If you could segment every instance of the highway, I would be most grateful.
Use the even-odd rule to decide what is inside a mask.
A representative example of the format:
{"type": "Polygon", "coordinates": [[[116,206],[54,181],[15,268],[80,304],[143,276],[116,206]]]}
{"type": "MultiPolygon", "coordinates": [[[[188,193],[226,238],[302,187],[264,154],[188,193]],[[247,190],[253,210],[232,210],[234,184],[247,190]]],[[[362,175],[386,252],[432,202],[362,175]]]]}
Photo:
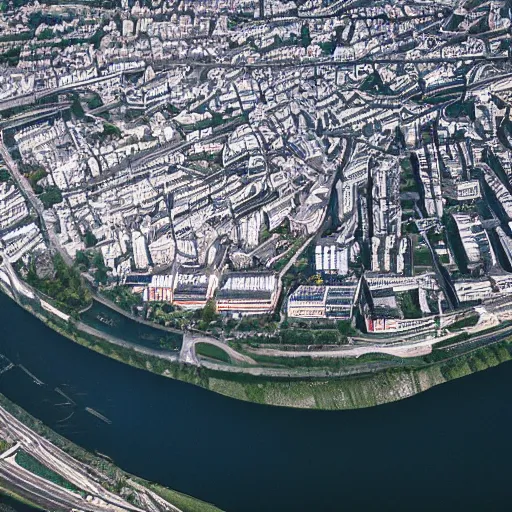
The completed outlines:
{"type": "Polygon", "coordinates": [[[38,477],[18,466],[12,461],[1,460],[0,463],[0,479],[5,487],[12,489],[19,495],[43,507],[47,510],[57,510],[68,511],[72,508],[77,508],[81,510],[93,511],[104,510],[90,505],[77,495],[58,486],[50,482],[38,477]]]}
{"type": "MultiPolygon", "coordinates": [[[[330,59],[312,60],[304,62],[285,60],[266,61],[255,63],[204,62],[188,59],[182,60],[175,60],[171,63],[148,60],[145,64],[152,65],[156,71],[166,71],[182,66],[210,68],[237,68],[254,69],[265,68],[314,67],[328,66],[341,67],[352,67],[356,65],[371,64],[402,64],[409,63],[418,64],[441,63],[452,63],[470,61],[500,62],[509,60],[508,56],[482,56],[467,55],[467,56],[436,58],[419,58],[415,59],[401,58],[376,58],[366,57],[345,61],[330,59]]],[[[38,91],[8,98],[0,101],[0,112],[14,108],[30,105],[45,97],[87,87],[90,85],[120,77],[125,73],[132,73],[137,70],[130,69],[61,86],[38,91]]]]}
{"type": "Polygon", "coordinates": [[[68,511],[70,507],[88,510],[105,510],[110,504],[123,510],[138,512],[143,510],[129,503],[123,499],[107,490],[92,477],[108,482],[108,478],[92,468],[77,461],[42,437],[31,430],[0,406],[0,424],[10,437],[17,439],[23,449],[46,466],[62,476],[77,487],[98,498],[105,502],[105,505],[88,508],[81,497],[34,475],[13,464],[12,458],[5,459],[0,462],[3,474],[8,473],[11,479],[23,482],[22,488],[31,489],[40,488],[46,499],[62,500],[67,501],[68,511]]]}
{"type": "Polygon", "coordinates": [[[14,449],[4,458],[0,458],[0,479],[6,487],[49,510],[69,511],[73,509],[94,512],[158,512],[167,511],[178,512],[182,511],[146,488],[130,480],[125,483],[135,490],[140,502],[144,504],[144,508],[134,505],[106,489],[104,485],[113,485],[113,480],[94,467],[81,463],[26,426],[0,406],[0,430],[6,432],[9,438],[17,440],[16,449],[21,449],[36,459],[42,464],[60,475],[75,486],[85,492],[85,497],[78,493],[70,491],[23,468],[16,463],[14,449]]]}
{"type": "Polygon", "coordinates": [[[458,342],[448,346],[444,347],[444,350],[451,351],[455,349],[459,349],[461,347],[465,347],[473,345],[477,345],[473,349],[479,348],[483,346],[493,344],[504,340],[509,337],[512,337],[512,326],[506,324],[506,326],[488,333],[483,334],[474,336],[466,340],[458,342]]]}
{"type": "Polygon", "coordinates": [[[41,99],[54,94],[58,94],[86,87],[93,84],[119,77],[124,73],[122,72],[117,72],[111,74],[93,78],[53,88],[49,88],[34,92],[11,97],[0,101],[0,112],[2,111],[33,104],[34,103],[41,99]]]}

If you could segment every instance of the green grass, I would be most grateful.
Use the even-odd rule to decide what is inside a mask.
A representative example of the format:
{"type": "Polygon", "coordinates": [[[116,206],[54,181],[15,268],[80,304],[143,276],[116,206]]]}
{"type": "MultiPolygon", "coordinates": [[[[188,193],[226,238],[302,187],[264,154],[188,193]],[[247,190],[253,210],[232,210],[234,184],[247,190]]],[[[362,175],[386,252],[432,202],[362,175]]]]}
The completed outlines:
{"type": "Polygon", "coordinates": [[[462,329],[462,328],[475,326],[479,319],[479,315],[475,314],[462,319],[450,325],[448,328],[453,331],[454,330],[462,329]]]}
{"type": "Polygon", "coordinates": [[[416,246],[413,256],[414,266],[432,266],[432,261],[431,254],[429,250],[426,246],[422,247],[416,246]]]}
{"type": "Polygon", "coordinates": [[[179,492],[162,487],[155,484],[150,486],[150,489],[180,509],[184,512],[221,512],[221,510],[215,506],[179,492]]]}
{"type": "Polygon", "coordinates": [[[231,363],[231,359],[229,355],[225,351],[218,347],[214,345],[207,343],[197,343],[195,346],[195,350],[197,355],[206,357],[217,360],[222,362],[231,363]]]}
{"type": "Polygon", "coordinates": [[[52,482],[57,485],[73,492],[84,493],[75,486],[60,475],[42,464],[36,459],[29,454],[22,450],[18,450],[15,457],[15,460],[18,465],[40,477],[52,482]]]}
{"type": "MultiPolygon", "coordinates": [[[[7,487],[7,483],[3,483],[3,485],[0,485],[0,499],[2,495],[7,496],[15,500],[21,504],[27,505],[32,508],[43,511],[45,510],[35,503],[31,501],[25,497],[20,495],[16,493],[12,490],[7,487]]],[[[8,508],[5,510],[13,510],[8,508]]],[[[0,501],[1,504],[1,498],[0,501]]]]}
{"type": "Polygon", "coordinates": [[[439,256],[439,260],[442,264],[446,265],[450,263],[450,259],[448,254],[443,254],[439,256]]]}
{"type": "MultiPolygon", "coordinates": [[[[297,357],[275,356],[257,354],[251,351],[245,351],[244,353],[252,358],[263,366],[274,367],[279,367],[303,369],[323,369],[332,372],[340,371],[341,369],[353,366],[358,366],[367,363],[392,363],[401,364],[403,359],[389,355],[377,353],[373,354],[367,354],[358,358],[351,357],[339,358],[326,357],[322,358],[314,358],[306,356],[297,357]]],[[[408,363],[413,363],[413,361],[408,361],[408,363]]]]}
{"type": "Polygon", "coordinates": [[[405,318],[411,319],[420,318],[422,317],[422,313],[419,302],[419,295],[418,290],[409,290],[409,291],[397,293],[397,298],[399,302],[400,306],[405,318]]]}
{"type": "Polygon", "coordinates": [[[4,439],[1,439],[0,437],[0,453],[2,453],[6,451],[13,446],[13,445],[4,439]]]}

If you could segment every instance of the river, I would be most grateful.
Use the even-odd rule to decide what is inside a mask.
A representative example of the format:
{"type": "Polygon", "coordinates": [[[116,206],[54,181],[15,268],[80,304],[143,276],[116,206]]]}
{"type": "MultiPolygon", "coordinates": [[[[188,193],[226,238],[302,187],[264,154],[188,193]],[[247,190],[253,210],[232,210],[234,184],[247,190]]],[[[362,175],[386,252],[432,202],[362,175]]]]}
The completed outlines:
{"type": "Polygon", "coordinates": [[[512,387],[512,364],[507,364],[433,389],[404,401],[364,410],[334,412],[298,410],[257,405],[226,398],[188,384],[161,377],[121,364],[80,346],[55,333],[0,292],[0,352],[44,383],[39,385],[19,366],[0,375],[0,392],[63,435],[87,449],[109,455],[122,469],[213,503],[229,512],[270,511],[312,511],[509,510],[512,493],[510,478],[512,459],[512,404],[509,393],[512,387]],[[89,406],[111,420],[111,425],[85,411],[89,406]],[[77,404],[63,405],[66,401],[54,388],[58,388],[77,404]]]}

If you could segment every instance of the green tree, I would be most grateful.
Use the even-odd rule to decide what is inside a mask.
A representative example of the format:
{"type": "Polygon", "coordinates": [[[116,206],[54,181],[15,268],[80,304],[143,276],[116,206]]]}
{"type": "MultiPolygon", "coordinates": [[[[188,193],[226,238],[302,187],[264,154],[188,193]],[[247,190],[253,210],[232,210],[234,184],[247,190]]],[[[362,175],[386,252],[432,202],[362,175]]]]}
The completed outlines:
{"type": "Polygon", "coordinates": [[[202,321],[208,324],[217,319],[218,316],[216,307],[216,303],[214,299],[210,299],[206,304],[201,313],[201,317],[202,321]]]}
{"type": "Polygon", "coordinates": [[[85,244],[87,248],[94,247],[98,242],[98,241],[95,235],[89,230],[86,230],[84,238],[85,244]]]}
{"type": "Polygon", "coordinates": [[[5,168],[0,168],[0,182],[6,182],[10,180],[10,175],[7,169],[5,168]]]}
{"type": "Polygon", "coordinates": [[[102,138],[104,139],[109,136],[118,138],[121,137],[121,130],[116,126],[112,124],[108,123],[103,123],[103,127],[102,138]]]}
{"type": "Polygon", "coordinates": [[[304,24],[301,29],[301,39],[302,45],[305,49],[306,48],[311,44],[312,39],[310,35],[309,25],[308,24],[304,24]]]}
{"type": "Polygon", "coordinates": [[[90,266],[90,263],[89,258],[86,252],[80,250],[76,252],[75,259],[75,264],[79,267],[81,267],[85,269],[83,270],[88,270],[90,266]]]}
{"type": "Polygon", "coordinates": [[[61,203],[63,200],[61,192],[59,188],[55,186],[49,186],[39,197],[43,204],[45,209],[50,208],[56,204],[61,203]]]}

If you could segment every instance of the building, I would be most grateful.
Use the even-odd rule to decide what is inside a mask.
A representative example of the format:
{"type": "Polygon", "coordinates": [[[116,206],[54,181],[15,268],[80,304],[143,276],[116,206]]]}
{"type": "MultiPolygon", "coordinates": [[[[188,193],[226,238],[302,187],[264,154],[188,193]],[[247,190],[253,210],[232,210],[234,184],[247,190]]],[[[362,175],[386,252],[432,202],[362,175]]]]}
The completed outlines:
{"type": "Polygon", "coordinates": [[[289,317],[294,318],[318,318],[351,319],[357,287],[357,282],[351,282],[346,284],[337,286],[299,286],[296,291],[289,296],[287,306],[287,312],[289,317]]]}
{"type": "Polygon", "coordinates": [[[471,268],[483,264],[488,267],[496,265],[497,261],[488,236],[477,215],[472,215],[464,213],[453,213],[452,216],[456,223],[459,233],[463,248],[466,254],[468,265],[471,268]]]}
{"type": "Polygon", "coordinates": [[[175,285],[173,299],[173,304],[188,309],[196,309],[204,307],[209,299],[212,298],[218,283],[217,277],[213,275],[207,275],[203,269],[180,269],[175,278],[175,285]]]}
{"type": "Polygon", "coordinates": [[[366,321],[367,331],[371,333],[388,332],[405,331],[417,329],[431,328],[435,326],[435,318],[431,316],[431,317],[412,319],[386,318],[367,318],[366,321]]]}
{"type": "Polygon", "coordinates": [[[317,273],[344,275],[348,274],[349,256],[349,247],[344,247],[338,243],[338,235],[331,235],[331,236],[320,239],[315,248],[315,267],[317,273]]]}
{"type": "Polygon", "coordinates": [[[289,296],[287,311],[289,317],[296,318],[326,318],[326,300],[327,292],[329,287],[321,286],[300,286],[297,290],[289,296]]]}
{"type": "Polygon", "coordinates": [[[468,181],[458,181],[446,186],[445,193],[446,196],[457,201],[467,201],[477,199],[481,197],[480,184],[478,180],[470,180],[468,181]]]}
{"type": "Polygon", "coordinates": [[[173,275],[152,275],[150,284],[144,289],[143,296],[144,301],[172,302],[173,296],[173,275]]]}
{"type": "Polygon", "coordinates": [[[278,299],[277,288],[278,281],[275,273],[271,272],[233,272],[228,274],[217,294],[217,309],[219,313],[252,314],[261,314],[270,313],[274,311],[278,299]]]}

